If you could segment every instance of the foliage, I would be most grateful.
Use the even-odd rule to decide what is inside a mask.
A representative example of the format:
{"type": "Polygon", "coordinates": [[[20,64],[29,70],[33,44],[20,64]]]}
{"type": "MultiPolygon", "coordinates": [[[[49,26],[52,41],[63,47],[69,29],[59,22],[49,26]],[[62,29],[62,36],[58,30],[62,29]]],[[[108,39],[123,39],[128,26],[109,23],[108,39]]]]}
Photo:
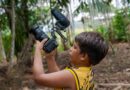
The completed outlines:
{"type": "MultiPolygon", "coordinates": [[[[50,12],[49,14],[50,10],[50,7],[48,6],[38,7],[38,2],[40,5],[40,2],[45,3],[45,2],[48,3],[48,1],[44,0],[45,1],[41,0],[15,0],[15,13],[16,17],[15,19],[16,23],[16,27],[14,28],[16,28],[15,32],[16,30],[15,47],[15,54],[17,55],[18,51],[19,53],[23,47],[24,44],[26,39],[28,38],[29,30],[30,27],[35,24],[39,22],[40,21],[45,24],[47,24],[49,21],[51,17],[50,12]]],[[[3,7],[2,7],[4,11],[0,16],[0,23],[1,21],[0,27],[3,31],[5,34],[7,31],[6,29],[8,28],[8,32],[10,32],[10,34],[10,35],[3,34],[4,38],[3,36],[4,46],[6,50],[6,53],[8,53],[8,55],[10,50],[9,50],[11,43],[11,31],[10,31],[11,29],[11,2],[7,0],[5,0],[0,2],[3,7]]],[[[63,8],[63,6],[67,6],[67,5],[69,2],[69,0],[61,0],[63,1],[59,0],[59,4],[57,0],[51,0],[53,3],[52,4],[57,3],[59,6],[60,4],[63,8]]]]}
{"type": "Polygon", "coordinates": [[[97,8],[98,12],[104,13],[109,12],[111,11],[110,4],[112,0],[92,0],[92,5],[96,10],[97,8]]]}
{"type": "Polygon", "coordinates": [[[57,48],[59,52],[65,51],[64,50],[64,49],[62,45],[63,44],[59,44],[58,48],[57,48]]]}
{"type": "Polygon", "coordinates": [[[4,30],[5,28],[6,30],[7,24],[7,17],[5,17],[5,14],[1,14],[0,17],[0,23],[1,21],[0,25],[0,29],[4,30]]]}
{"type": "Polygon", "coordinates": [[[5,52],[7,55],[8,57],[10,53],[10,51],[9,53],[11,46],[11,32],[8,26],[8,18],[7,18],[5,13],[1,14],[0,15],[0,23],[1,21],[0,25],[0,29],[2,33],[2,39],[5,52]]]}
{"type": "Polygon", "coordinates": [[[97,32],[98,32],[107,40],[109,40],[108,31],[107,27],[105,27],[102,25],[97,28],[97,32]]]}
{"type": "Polygon", "coordinates": [[[124,9],[120,9],[122,10],[118,10],[117,9],[116,14],[112,21],[113,31],[115,40],[120,41],[127,41],[128,37],[127,39],[127,27],[130,23],[130,13],[126,13],[124,9]]]}
{"type": "MultiPolygon", "coordinates": [[[[21,49],[23,46],[25,38],[27,38],[26,33],[22,26],[22,24],[20,25],[18,24],[16,28],[16,32],[14,33],[16,33],[15,42],[15,54],[17,55],[18,52],[22,50],[21,49]]],[[[17,24],[19,22],[20,24],[20,21],[17,21],[17,24]]],[[[21,21],[21,23],[22,23],[22,22],[21,21]]]]}
{"type": "Polygon", "coordinates": [[[50,0],[50,3],[52,7],[58,7],[56,8],[63,7],[61,8],[66,7],[67,7],[68,3],[70,3],[70,0],[50,0]]]}
{"type": "Polygon", "coordinates": [[[87,12],[91,10],[91,7],[93,7],[93,8],[98,10],[99,12],[103,13],[111,11],[110,6],[110,4],[112,0],[94,0],[86,2],[87,1],[81,0],[79,2],[80,4],[77,8],[74,13],[76,14],[82,12],[87,12]]]}
{"type": "MultiPolygon", "coordinates": [[[[29,32],[29,28],[34,24],[35,24],[40,21],[45,24],[49,25],[51,23],[49,23],[51,19],[50,13],[50,9],[49,5],[47,6],[42,6],[38,7],[38,3],[42,2],[49,3],[50,3],[49,0],[15,0],[15,7],[16,19],[16,30],[15,49],[15,54],[16,54],[21,51],[25,41],[28,37],[29,32]]],[[[10,28],[11,20],[11,9],[10,4],[11,6],[11,1],[9,0],[2,0],[0,3],[5,11],[3,14],[0,14],[0,23],[1,21],[0,27],[3,31],[3,37],[4,45],[6,53],[9,53],[11,46],[10,48],[11,42],[11,26],[10,28]],[[8,33],[10,32],[9,36],[5,34],[8,33]]],[[[126,14],[125,10],[120,10],[116,12],[116,16],[113,19],[112,23],[114,36],[115,39],[121,41],[123,40],[126,41],[128,34],[127,35],[128,28],[127,28],[130,23],[130,14],[126,14]]],[[[110,7],[109,7],[112,0],[92,0],[91,3],[87,3],[89,2],[89,0],[83,0],[79,0],[80,4],[75,11],[78,15],[81,12],[88,12],[92,6],[93,8],[98,10],[98,13],[105,13],[110,11],[110,7]]],[[[51,3],[53,7],[56,3],[58,7],[59,8],[67,7],[68,3],[70,3],[70,0],[51,0],[51,3]]],[[[108,29],[103,26],[99,26],[97,30],[99,32],[107,39],[108,39],[108,29]]],[[[129,4],[130,0],[124,0],[128,2],[129,4]]],[[[129,11],[130,13],[130,10],[129,11]]]]}
{"type": "Polygon", "coordinates": [[[6,29],[2,31],[2,33],[3,45],[5,49],[5,53],[7,54],[7,58],[9,56],[10,52],[9,53],[11,46],[10,42],[11,44],[11,33],[8,27],[6,29]]]}
{"type": "Polygon", "coordinates": [[[122,4],[125,5],[130,3],[130,0],[121,0],[122,4]]]}
{"type": "Polygon", "coordinates": [[[81,2],[79,6],[77,8],[74,13],[77,14],[81,12],[88,12],[89,11],[88,4],[85,2],[81,2]]]}
{"type": "Polygon", "coordinates": [[[67,4],[71,1],[69,0],[58,0],[58,3],[62,6],[68,7],[67,6],[67,4]]]}
{"type": "Polygon", "coordinates": [[[15,53],[17,56],[18,51],[19,53],[23,47],[24,44],[26,39],[28,38],[29,25],[33,25],[31,24],[34,23],[36,19],[35,17],[35,13],[31,10],[28,10],[28,8],[24,6],[22,6],[22,4],[27,4],[24,2],[20,2],[22,3],[21,6],[22,7],[16,7],[15,9],[16,13],[15,11],[16,15],[16,19],[15,17],[16,22],[16,26],[15,29],[16,27],[15,34],[16,32],[15,43],[15,53]]]}

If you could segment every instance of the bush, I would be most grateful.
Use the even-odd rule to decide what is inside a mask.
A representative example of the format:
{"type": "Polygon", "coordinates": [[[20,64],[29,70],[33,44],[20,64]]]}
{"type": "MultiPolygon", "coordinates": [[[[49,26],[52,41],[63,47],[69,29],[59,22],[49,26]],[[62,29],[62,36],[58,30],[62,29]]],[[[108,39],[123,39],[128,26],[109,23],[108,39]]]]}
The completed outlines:
{"type": "Polygon", "coordinates": [[[119,10],[118,11],[117,9],[116,14],[113,19],[112,22],[113,32],[112,32],[114,35],[114,39],[117,41],[127,41],[128,37],[127,29],[128,31],[127,27],[130,23],[130,13],[125,13],[127,12],[123,9],[119,10]]]}
{"type": "Polygon", "coordinates": [[[108,31],[107,27],[106,27],[102,25],[97,28],[97,32],[101,33],[102,36],[107,40],[109,40],[108,31]]]}

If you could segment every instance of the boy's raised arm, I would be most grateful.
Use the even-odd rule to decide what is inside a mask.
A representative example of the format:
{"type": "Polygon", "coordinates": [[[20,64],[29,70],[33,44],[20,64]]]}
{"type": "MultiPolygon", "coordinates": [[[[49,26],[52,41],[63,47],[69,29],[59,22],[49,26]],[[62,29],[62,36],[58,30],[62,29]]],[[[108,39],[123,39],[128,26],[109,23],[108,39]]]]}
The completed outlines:
{"type": "Polygon", "coordinates": [[[41,53],[42,47],[42,43],[46,43],[45,42],[45,40],[43,40],[41,44],[41,42],[37,41],[36,42],[35,50],[34,55],[33,69],[34,78],[39,75],[44,73],[44,70],[42,62],[42,57],[41,53]]]}
{"type": "MultiPolygon", "coordinates": [[[[51,53],[46,55],[46,58],[49,66],[49,70],[54,73],[50,73],[48,74],[44,73],[44,70],[42,61],[42,57],[41,53],[42,47],[45,42],[45,40],[44,40],[41,42],[37,41],[36,44],[34,56],[33,69],[34,78],[35,82],[41,85],[50,87],[63,88],[72,88],[75,84],[75,80],[73,76],[70,72],[66,70],[60,71],[57,70],[60,70],[59,69],[56,64],[54,54],[55,56],[54,52],[55,54],[55,50],[51,53]],[[57,72],[53,72],[55,71],[59,71],[57,72]]],[[[75,90],[74,88],[73,90],[75,90]]]]}
{"type": "Polygon", "coordinates": [[[49,87],[58,88],[69,88],[71,90],[76,90],[75,86],[76,88],[76,85],[74,77],[70,72],[66,70],[62,70],[62,71],[55,72],[47,74],[42,74],[36,77],[35,78],[36,83],[40,85],[49,87]]]}
{"type": "Polygon", "coordinates": [[[51,53],[47,54],[46,55],[46,59],[48,66],[49,73],[50,72],[55,72],[60,70],[55,60],[55,58],[56,50],[52,51],[51,53]]]}

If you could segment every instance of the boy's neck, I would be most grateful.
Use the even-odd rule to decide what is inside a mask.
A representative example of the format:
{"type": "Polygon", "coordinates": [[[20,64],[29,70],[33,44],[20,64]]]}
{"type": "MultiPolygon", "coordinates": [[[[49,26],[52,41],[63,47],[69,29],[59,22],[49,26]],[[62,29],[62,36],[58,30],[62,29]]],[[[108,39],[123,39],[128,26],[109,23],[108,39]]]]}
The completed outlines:
{"type": "Polygon", "coordinates": [[[86,65],[82,65],[78,64],[80,65],[72,65],[77,68],[80,67],[90,67],[92,65],[88,64],[86,65]]]}
{"type": "Polygon", "coordinates": [[[75,66],[79,67],[90,67],[91,66],[90,62],[87,61],[89,60],[84,60],[84,61],[77,63],[79,64],[75,66]]]}

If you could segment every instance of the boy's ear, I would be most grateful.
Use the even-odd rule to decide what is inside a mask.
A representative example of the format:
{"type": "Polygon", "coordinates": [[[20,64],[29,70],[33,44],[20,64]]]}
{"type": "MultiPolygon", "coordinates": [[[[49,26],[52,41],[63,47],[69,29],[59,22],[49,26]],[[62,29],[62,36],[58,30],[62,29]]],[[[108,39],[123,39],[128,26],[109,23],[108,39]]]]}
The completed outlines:
{"type": "Polygon", "coordinates": [[[81,56],[81,60],[85,60],[88,59],[88,55],[84,53],[82,53],[81,56]]]}

